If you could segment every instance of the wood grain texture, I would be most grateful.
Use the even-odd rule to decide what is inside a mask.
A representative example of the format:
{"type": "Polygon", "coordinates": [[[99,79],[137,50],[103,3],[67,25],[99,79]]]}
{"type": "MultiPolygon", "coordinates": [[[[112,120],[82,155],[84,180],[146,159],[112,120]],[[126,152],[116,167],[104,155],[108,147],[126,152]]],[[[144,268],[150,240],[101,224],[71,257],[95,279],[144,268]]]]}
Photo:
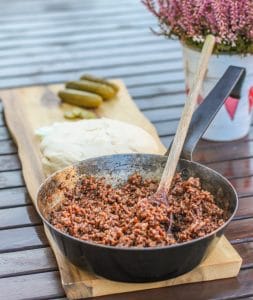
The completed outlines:
{"type": "Polygon", "coordinates": [[[31,200],[26,189],[24,187],[20,187],[18,188],[4,189],[0,190],[0,208],[7,208],[20,206],[24,206],[28,204],[31,204],[31,200]]]}
{"type": "Polygon", "coordinates": [[[48,243],[47,239],[43,230],[43,226],[39,224],[39,226],[11,229],[5,230],[0,230],[0,241],[1,239],[0,248],[0,253],[1,253],[24,250],[42,247],[44,247],[48,245],[48,243]]]}
{"type": "Polygon", "coordinates": [[[59,272],[54,271],[52,272],[48,272],[21,276],[9,277],[0,279],[0,284],[1,298],[4,299],[14,300],[21,299],[29,299],[32,291],[34,298],[32,299],[38,299],[43,297],[43,299],[48,299],[57,297],[65,295],[60,283],[59,272]],[[9,286],[8,290],[4,287],[9,286]],[[19,296],[22,295],[22,298],[19,296]],[[17,289],[16,287],[20,287],[17,289]]]}
{"type": "MultiPolygon", "coordinates": [[[[39,141],[34,135],[34,130],[39,127],[63,120],[63,114],[59,107],[59,100],[55,95],[60,87],[58,84],[53,86],[24,88],[0,91],[0,97],[3,99],[7,123],[14,138],[18,145],[18,151],[22,166],[24,176],[28,190],[35,205],[36,193],[38,188],[44,177],[40,160],[39,141]]],[[[137,285],[117,283],[102,279],[81,270],[69,263],[61,254],[49,233],[46,233],[56,256],[65,290],[70,299],[116,293],[186,283],[234,276],[240,271],[241,259],[224,237],[220,242],[219,246],[208,259],[195,270],[178,278],[158,283],[144,284],[137,285]]],[[[18,251],[43,247],[47,245],[40,221],[32,206],[0,209],[0,236],[6,240],[0,251],[8,253],[13,250],[18,251]],[[23,228],[14,228],[19,226],[23,228]],[[9,231],[10,235],[6,236],[9,231]],[[18,216],[17,220],[14,216],[18,216]]],[[[165,148],[161,143],[155,129],[139,110],[129,96],[125,87],[120,81],[115,81],[121,86],[120,93],[117,99],[105,103],[95,112],[100,116],[106,116],[132,123],[145,129],[156,139],[161,153],[165,153],[165,148]]],[[[18,177],[19,171],[9,171],[0,173],[5,180],[2,186],[13,187],[18,184],[22,184],[22,177],[18,177]],[[15,174],[14,178],[8,173],[15,174]]],[[[8,194],[2,190],[3,196],[9,196],[16,205],[27,204],[25,194],[20,193],[17,200],[16,187],[11,194],[8,189],[8,194]]],[[[28,261],[27,272],[32,272],[32,261],[28,261]]],[[[7,164],[10,157],[6,156],[3,167],[7,164]]],[[[12,161],[13,167],[15,166],[15,160],[12,161]]],[[[3,206],[7,204],[5,199],[3,206]]],[[[62,109],[70,106],[66,105],[62,109]]]]}
{"type": "Polygon", "coordinates": [[[18,227],[22,227],[34,225],[38,225],[42,223],[34,207],[32,206],[28,206],[24,207],[20,207],[1,209],[0,212],[0,228],[2,229],[6,229],[18,227]]]}
{"type": "Polygon", "coordinates": [[[20,251],[5,253],[1,254],[0,259],[0,266],[1,264],[0,273],[0,278],[18,276],[24,274],[38,273],[42,272],[51,271],[55,271],[57,268],[57,266],[52,250],[48,247],[44,248],[30,250],[20,251]]]}
{"type": "Polygon", "coordinates": [[[2,141],[0,139],[0,155],[8,154],[12,154],[17,153],[17,149],[13,141],[12,140],[8,140],[2,141]]]}
{"type": "Polygon", "coordinates": [[[0,172],[3,171],[17,170],[20,169],[20,162],[17,155],[7,155],[3,156],[0,156],[0,172]]]}

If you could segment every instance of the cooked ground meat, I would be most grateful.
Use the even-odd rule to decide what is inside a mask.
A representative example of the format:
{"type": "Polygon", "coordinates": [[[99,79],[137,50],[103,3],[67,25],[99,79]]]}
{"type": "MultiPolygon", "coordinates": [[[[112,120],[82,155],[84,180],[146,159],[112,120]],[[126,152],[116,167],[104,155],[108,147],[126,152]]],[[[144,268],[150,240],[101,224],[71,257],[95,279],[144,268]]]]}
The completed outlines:
{"type": "Polygon", "coordinates": [[[90,176],[81,178],[73,191],[64,190],[65,200],[50,213],[49,222],[61,231],[80,239],[95,242],[101,244],[113,246],[136,247],[144,247],[163,246],[188,241],[205,235],[216,229],[224,223],[225,219],[224,211],[215,204],[213,196],[207,191],[202,190],[199,178],[190,178],[186,181],[182,180],[180,174],[175,175],[170,192],[167,198],[168,204],[154,201],[150,201],[150,197],[155,193],[158,187],[158,182],[150,179],[144,179],[138,174],[133,174],[124,185],[114,188],[106,182],[104,178],[98,179],[90,176]]]}

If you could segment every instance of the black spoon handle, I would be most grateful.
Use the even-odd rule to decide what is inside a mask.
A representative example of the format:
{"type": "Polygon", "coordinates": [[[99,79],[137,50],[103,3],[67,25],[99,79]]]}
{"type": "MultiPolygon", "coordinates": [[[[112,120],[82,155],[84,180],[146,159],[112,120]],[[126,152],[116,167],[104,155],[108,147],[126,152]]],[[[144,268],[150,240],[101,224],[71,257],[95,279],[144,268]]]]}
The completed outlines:
{"type": "MultiPolygon", "coordinates": [[[[229,66],[221,78],[215,86],[199,106],[196,110],[193,115],[180,157],[188,160],[192,160],[192,154],[198,142],[207,129],[213,119],[224,103],[226,99],[230,96],[240,99],[240,92],[243,80],[246,72],[245,68],[234,66],[229,66]]],[[[170,146],[165,155],[168,155],[171,144],[170,146]]]]}

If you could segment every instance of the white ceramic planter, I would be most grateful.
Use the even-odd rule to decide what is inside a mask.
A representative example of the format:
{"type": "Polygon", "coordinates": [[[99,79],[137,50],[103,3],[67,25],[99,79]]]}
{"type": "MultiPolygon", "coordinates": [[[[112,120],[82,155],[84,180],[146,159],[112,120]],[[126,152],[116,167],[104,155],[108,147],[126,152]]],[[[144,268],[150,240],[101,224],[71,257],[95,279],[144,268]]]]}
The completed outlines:
{"type": "MultiPolygon", "coordinates": [[[[249,133],[253,106],[253,55],[242,56],[238,55],[227,55],[223,54],[218,56],[213,54],[210,59],[208,69],[198,101],[200,103],[209,92],[211,90],[228,67],[230,65],[238,66],[246,68],[246,76],[243,82],[240,99],[229,97],[208,128],[203,138],[214,141],[230,141],[242,138],[249,133]]],[[[198,63],[200,52],[196,51],[185,46],[183,46],[184,67],[185,71],[186,91],[191,86],[194,74],[198,63]]]]}

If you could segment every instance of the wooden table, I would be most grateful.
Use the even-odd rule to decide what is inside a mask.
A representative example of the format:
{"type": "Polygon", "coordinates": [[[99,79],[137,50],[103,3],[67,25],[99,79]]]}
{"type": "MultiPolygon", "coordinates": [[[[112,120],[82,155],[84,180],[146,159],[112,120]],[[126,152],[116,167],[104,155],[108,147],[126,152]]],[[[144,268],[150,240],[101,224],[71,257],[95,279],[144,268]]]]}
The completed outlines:
{"type": "MultiPolygon", "coordinates": [[[[6,1],[0,0],[1,17],[0,22],[0,88],[59,82],[75,78],[85,71],[98,75],[123,78],[137,104],[143,112],[155,125],[163,142],[168,145],[175,132],[185,96],[180,46],[178,42],[163,39],[150,33],[148,26],[155,26],[155,22],[138,0],[95,0],[91,1],[71,0],[26,0],[20,1],[10,0],[6,1]]],[[[66,299],[62,288],[56,263],[43,231],[41,221],[31,203],[24,184],[16,148],[6,128],[1,105],[0,124],[0,276],[0,299],[66,299]]],[[[226,235],[243,258],[243,265],[238,278],[208,282],[106,297],[100,299],[233,299],[242,298],[253,299],[253,130],[248,137],[234,143],[200,143],[195,154],[195,160],[203,162],[228,177],[237,189],[240,197],[239,209],[236,217],[227,230],[226,235]]]]}

